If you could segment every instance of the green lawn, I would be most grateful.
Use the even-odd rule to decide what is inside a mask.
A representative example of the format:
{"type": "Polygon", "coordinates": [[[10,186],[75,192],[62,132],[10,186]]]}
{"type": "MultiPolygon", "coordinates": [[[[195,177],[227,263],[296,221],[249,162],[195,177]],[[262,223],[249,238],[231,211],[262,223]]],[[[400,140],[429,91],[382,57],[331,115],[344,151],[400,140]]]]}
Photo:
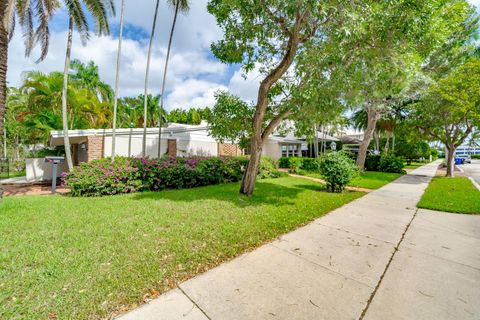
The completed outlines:
{"type": "Polygon", "coordinates": [[[404,169],[416,169],[424,165],[428,164],[429,163],[413,162],[409,164],[405,163],[405,165],[404,169]]]}
{"type": "Polygon", "coordinates": [[[288,177],[259,181],[253,199],[238,196],[239,185],[235,183],[184,190],[176,190],[154,193],[150,192],[99,198],[75,198],[63,196],[39,196],[7,197],[0,202],[0,319],[45,319],[49,317],[61,319],[90,319],[105,318],[113,311],[140,303],[145,296],[162,292],[180,282],[291,230],[363,195],[357,191],[334,194],[325,192],[320,184],[307,180],[288,177]]]}
{"type": "MultiPolygon", "coordinates": [[[[26,173],[25,171],[21,171],[19,172],[10,172],[9,174],[9,178],[17,177],[21,177],[26,175],[26,173]]],[[[7,173],[3,172],[0,172],[0,179],[6,179],[7,177],[7,173]]]]}
{"type": "Polygon", "coordinates": [[[464,177],[446,178],[448,177],[434,177],[425,192],[417,206],[417,207],[422,208],[448,212],[472,214],[480,214],[480,192],[472,183],[468,178],[464,177]]]}
{"type": "MultiPolygon", "coordinates": [[[[361,173],[358,177],[352,180],[348,185],[354,187],[370,189],[377,189],[395,180],[404,174],[393,173],[377,172],[370,171],[366,171],[361,173]]],[[[316,178],[323,179],[319,173],[313,172],[304,171],[300,174],[316,178]]]]}
{"type": "Polygon", "coordinates": [[[371,189],[377,189],[397,179],[404,174],[394,173],[379,172],[371,171],[366,171],[361,173],[358,177],[352,180],[349,184],[350,186],[371,189]]]}

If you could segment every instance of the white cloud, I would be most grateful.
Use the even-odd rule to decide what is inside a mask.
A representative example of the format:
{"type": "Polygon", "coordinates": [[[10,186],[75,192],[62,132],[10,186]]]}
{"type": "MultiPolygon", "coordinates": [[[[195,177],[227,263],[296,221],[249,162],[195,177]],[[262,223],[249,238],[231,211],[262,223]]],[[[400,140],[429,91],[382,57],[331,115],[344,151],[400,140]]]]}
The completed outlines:
{"type": "MultiPolygon", "coordinates": [[[[191,8],[187,15],[179,15],[176,27],[166,87],[167,93],[167,108],[208,105],[212,104],[213,92],[220,88],[226,88],[223,84],[228,67],[213,58],[209,49],[210,44],[222,36],[221,30],[216,26],[215,18],[206,11],[207,0],[191,1],[191,8]]],[[[7,79],[10,85],[21,85],[21,74],[26,71],[37,70],[44,72],[59,71],[63,70],[66,41],[66,31],[58,31],[67,28],[66,15],[61,10],[57,15],[55,30],[51,35],[49,54],[43,62],[36,64],[35,60],[38,55],[38,47],[31,58],[24,58],[24,47],[19,28],[10,43],[7,79]],[[65,19],[65,28],[60,25],[65,19]]],[[[143,94],[148,40],[141,38],[137,40],[124,39],[122,51],[122,63],[120,83],[120,96],[127,96],[143,94]]],[[[77,58],[85,62],[92,59],[98,65],[102,79],[110,85],[114,86],[117,46],[117,40],[112,37],[92,37],[85,47],[81,46],[78,35],[74,35],[72,58],[77,58]]],[[[156,94],[160,93],[168,37],[173,17],[173,10],[162,0],[160,7],[151,65],[149,92],[156,94]]],[[[145,34],[149,34],[153,19],[154,1],[126,1],[125,23],[145,30],[145,34]]],[[[120,0],[116,0],[117,15],[120,10],[120,0]]],[[[111,19],[111,24],[118,23],[118,16],[111,19]]]]}
{"type": "Polygon", "coordinates": [[[182,107],[199,107],[212,106],[215,102],[214,93],[219,90],[227,90],[227,87],[221,84],[207,81],[198,80],[193,78],[182,82],[175,86],[173,92],[167,97],[167,105],[170,109],[182,107]]]}
{"type": "MultiPolygon", "coordinates": [[[[21,75],[23,71],[38,70],[43,72],[62,71],[63,67],[66,41],[66,32],[52,33],[49,53],[45,61],[35,65],[36,51],[30,59],[23,56],[24,50],[20,35],[16,34],[10,45],[8,79],[10,85],[19,85],[21,81],[21,75]]],[[[167,80],[167,92],[178,92],[177,85],[183,89],[185,80],[194,78],[198,79],[205,76],[222,78],[225,74],[227,67],[219,62],[209,59],[207,53],[200,51],[179,51],[172,53],[169,68],[169,72],[167,80]]],[[[136,95],[143,93],[147,51],[147,46],[140,42],[125,38],[122,49],[122,62],[120,84],[120,96],[126,96],[136,95]]],[[[79,38],[75,35],[72,51],[72,58],[77,58],[84,62],[94,60],[99,67],[101,78],[106,82],[114,86],[117,45],[117,40],[110,37],[92,37],[85,47],[81,46],[79,38]]],[[[152,54],[149,91],[156,94],[160,93],[164,65],[165,61],[166,49],[155,46],[152,54]]],[[[206,93],[202,93],[197,90],[195,96],[189,93],[191,99],[200,98],[204,100],[206,93]]],[[[184,99],[176,97],[173,101],[183,101],[187,104],[192,104],[184,99]]]]}
{"type": "Polygon", "coordinates": [[[241,97],[243,99],[247,101],[256,101],[258,95],[258,91],[260,83],[263,78],[260,72],[258,67],[246,74],[244,74],[243,70],[238,70],[235,72],[230,80],[228,88],[230,92],[241,97]]]}

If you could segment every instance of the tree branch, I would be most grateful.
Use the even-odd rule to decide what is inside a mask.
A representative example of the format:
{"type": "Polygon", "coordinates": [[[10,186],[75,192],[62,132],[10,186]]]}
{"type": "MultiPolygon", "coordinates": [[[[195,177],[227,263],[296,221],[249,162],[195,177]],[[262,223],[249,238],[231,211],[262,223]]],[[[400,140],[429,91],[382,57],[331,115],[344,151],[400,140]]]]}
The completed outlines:
{"type": "Polygon", "coordinates": [[[278,125],[285,119],[293,113],[289,110],[285,110],[272,119],[265,129],[264,130],[262,134],[262,141],[269,137],[269,136],[278,125]]]}

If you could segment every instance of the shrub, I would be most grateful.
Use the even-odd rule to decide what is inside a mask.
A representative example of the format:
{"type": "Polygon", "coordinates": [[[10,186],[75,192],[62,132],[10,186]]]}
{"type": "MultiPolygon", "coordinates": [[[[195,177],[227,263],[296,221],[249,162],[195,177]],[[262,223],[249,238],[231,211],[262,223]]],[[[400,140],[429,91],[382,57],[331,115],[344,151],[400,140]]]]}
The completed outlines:
{"type": "Polygon", "coordinates": [[[302,163],[301,168],[303,170],[314,172],[318,172],[319,170],[319,159],[315,158],[300,158],[302,159],[302,163]]]}
{"type": "Polygon", "coordinates": [[[279,161],[280,168],[284,168],[289,169],[289,172],[294,173],[300,173],[302,170],[318,172],[319,168],[318,159],[314,158],[300,157],[282,157],[279,161]]]}
{"type": "Polygon", "coordinates": [[[48,148],[48,147],[32,151],[29,152],[26,157],[29,158],[43,158],[49,156],[65,156],[64,146],[58,146],[53,148],[48,148]]]}
{"type": "Polygon", "coordinates": [[[354,162],[346,155],[342,152],[331,152],[321,156],[319,160],[319,168],[320,172],[324,178],[327,182],[327,188],[334,192],[339,192],[343,191],[348,183],[358,174],[358,170],[354,162]]]}
{"type": "Polygon", "coordinates": [[[475,159],[480,159],[480,154],[475,154],[470,156],[472,157],[470,158],[475,159]]]}
{"type": "MultiPolygon", "coordinates": [[[[145,158],[127,158],[117,157],[114,164],[110,164],[110,159],[104,159],[81,164],[63,177],[64,184],[70,188],[72,196],[89,196],[110,195],[145,190],[156,191],[166,189],[178,189],[240,181],[245,168],[248,164],[248,159],[243,157],[204,157],[172,158],[151,159],[145,158]]],[[[259,170],[259,178],[272,178],[280,176],[275,163],[272,159],[262,158],[259,170]]]]}
{"type": "Polygon", "coordinates": [[[69,173],[62,173],[63,185],[69,187],[73,196],[92,196],[109,195],[134,192],[140,189],[142,184],[139,179],[138,168],[134,167],[130,159],[118,157],[113,165],[109,159],[95,160],[89,163],[83,163],[76,167],[69,173]]]}
{"type": "MultiPolygon", "coordinates": [[[[277,178],[281,176],[282,174],[277,169],[277,163],[272,159],[268,157],[262,157],[260,163],[259,167],[258,178],[262,179],[271,178],[277,178]]],[[[248,165],[248,161],[247,159],[247,163],[248,165]]]]}
{"type": "Polygon", "coordinates": [[[289,172],[296,173],[298,173],[301,168],[302,164],[302,159],[304,158],[294,157],[284,157],[280,158],[279,163],[280,168],[290,169],[289,170],[289,172]]]}
{"type": "Polygon", "coordinates": [[[382,155],[379,162],[378,171],[384,172],[397,173],[404,173],[404,159],[400,157],[397,157],[389,155],[382,155]]]}
{"type": "Polygon", "coordinates": [[[365,170],[368,171],[379,171],[379,168],[381,156],[379,155],[367,155],[365,161],[365,170]]]}

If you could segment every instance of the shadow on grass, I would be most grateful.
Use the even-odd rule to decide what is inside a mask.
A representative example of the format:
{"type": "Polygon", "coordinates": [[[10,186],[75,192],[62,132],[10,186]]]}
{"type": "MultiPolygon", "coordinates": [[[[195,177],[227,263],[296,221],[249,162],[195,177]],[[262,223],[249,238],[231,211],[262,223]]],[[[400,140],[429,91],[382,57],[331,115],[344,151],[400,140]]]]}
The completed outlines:
{"type": "Polygon", "coordinates": [[[323,191],[325,187],[312,185],[307,182],[303,184],[299,184],[296,180],[294,186],[286,180],[280,179],[274,181],[270,180],[258,181],[253,196],[251,197],[244,196],[239,194],[240,183],[233,183],[209,186],[178,190],[167,190],[156,192],[144,192],[132,195],[134,200],[144,200],[148,199],[155,200],[166,200],[178,202],[191,202],[208,200],[227,201],[239,207],[243,207],[265,205],[275,205],[279,206],[290,205],[294,205],[299,194],[306,190],[323,191]]]}

